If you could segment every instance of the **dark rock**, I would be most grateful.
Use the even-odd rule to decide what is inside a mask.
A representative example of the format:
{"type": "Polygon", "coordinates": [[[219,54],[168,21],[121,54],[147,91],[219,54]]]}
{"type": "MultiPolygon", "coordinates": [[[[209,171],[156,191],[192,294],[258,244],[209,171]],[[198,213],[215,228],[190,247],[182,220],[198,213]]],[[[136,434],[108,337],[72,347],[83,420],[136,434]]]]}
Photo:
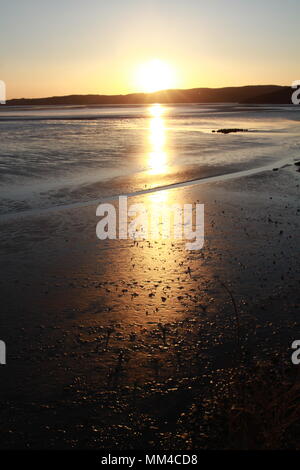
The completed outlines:
{"type": "Polygon", "coordinates": [[[247,132],[250,130],[246,129],[232,128],[226,128],[222,129],[219,129],[216,131],[213,130],[212,132],[222,133],[225,134],[241,132],[247,132]]]}

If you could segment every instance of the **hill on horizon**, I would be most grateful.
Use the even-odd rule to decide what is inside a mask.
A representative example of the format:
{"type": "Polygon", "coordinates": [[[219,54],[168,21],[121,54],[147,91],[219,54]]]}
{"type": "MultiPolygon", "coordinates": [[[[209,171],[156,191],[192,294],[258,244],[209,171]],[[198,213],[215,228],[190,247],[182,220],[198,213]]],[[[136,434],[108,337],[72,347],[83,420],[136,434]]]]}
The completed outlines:
{"type": "Polygon", "coordinates": [[[123,95],[104,95],[94,94],[57,96],[41,98],[29,98],[11,99],[7,101],[5,106],[44,105],[107,105],[130,104],[149,104],[158,102],[163,103],[227,103],[252,104],[291,104],[292,88],[287,86],[271,85],[250,85],[246,86],[217,88],[206,88],[178,89],[164,90],[151,93],[134,93],[123,95]]]}

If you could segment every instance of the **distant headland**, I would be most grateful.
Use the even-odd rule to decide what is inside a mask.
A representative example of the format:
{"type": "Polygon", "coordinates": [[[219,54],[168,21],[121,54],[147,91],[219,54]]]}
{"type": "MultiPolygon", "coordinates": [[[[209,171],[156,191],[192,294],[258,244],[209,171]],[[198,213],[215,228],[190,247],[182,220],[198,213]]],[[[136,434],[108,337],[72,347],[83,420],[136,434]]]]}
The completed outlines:
{"type": "Polygon", "coordinates": [[[292,91],[291,87],[274,85],[251,85],[247,86],[218,88],[208,88],[178,89],[164,90],[151,93],[134,93],[123,95],[100,95],[96,94],[57,96],[41,98],[31,98],[11,99],[6,102],[6,106],[39,105],[91,105],[148,104],[157,102],[164,103],[229,103],[252,104],[291,104],[291,99],[292,91]]]}

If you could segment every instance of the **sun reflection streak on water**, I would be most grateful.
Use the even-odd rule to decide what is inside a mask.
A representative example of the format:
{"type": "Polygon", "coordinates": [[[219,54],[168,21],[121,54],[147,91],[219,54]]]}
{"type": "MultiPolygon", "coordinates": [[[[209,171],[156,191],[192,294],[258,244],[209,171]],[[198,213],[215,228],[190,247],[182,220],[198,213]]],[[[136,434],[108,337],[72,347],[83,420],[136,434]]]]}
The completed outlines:
{"type": "Polygon", "coordinates": [[[163,116],[165,109],[161,104],[155,104],[150,107],[149,111],[151,116],[149,126],[149,137],[150,151],[148,157],[148,163],[149,169],[148,173],[152,175],[166,173],[168,165],[167,164],[168,156],[165,148],[166,146],[166,135],[165,122],[163,116]]]}

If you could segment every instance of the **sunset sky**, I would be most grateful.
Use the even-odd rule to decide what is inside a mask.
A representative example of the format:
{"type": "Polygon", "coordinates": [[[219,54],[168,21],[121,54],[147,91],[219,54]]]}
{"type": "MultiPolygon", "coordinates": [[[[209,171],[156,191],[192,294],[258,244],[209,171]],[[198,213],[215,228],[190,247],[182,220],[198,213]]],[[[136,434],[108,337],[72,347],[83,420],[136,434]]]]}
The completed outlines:
{"type": "Polygon", "coordinates": [[[53,0],[49,1],[33,0],[0,0],[0,79],[6,82],[8,98],[50,96],[54,95],[95,93],[114,94],[144,91],[143,84],[139,78],[139,68],[149,61],[157,59],[169,67],[172,75],[171,86],[177,88],[236,86],[248,84],[281,84],[290,85],[293,80],[300,79],[300,65],[298,56],[300,5],[299,0],[205,0],[53,0]]]}

